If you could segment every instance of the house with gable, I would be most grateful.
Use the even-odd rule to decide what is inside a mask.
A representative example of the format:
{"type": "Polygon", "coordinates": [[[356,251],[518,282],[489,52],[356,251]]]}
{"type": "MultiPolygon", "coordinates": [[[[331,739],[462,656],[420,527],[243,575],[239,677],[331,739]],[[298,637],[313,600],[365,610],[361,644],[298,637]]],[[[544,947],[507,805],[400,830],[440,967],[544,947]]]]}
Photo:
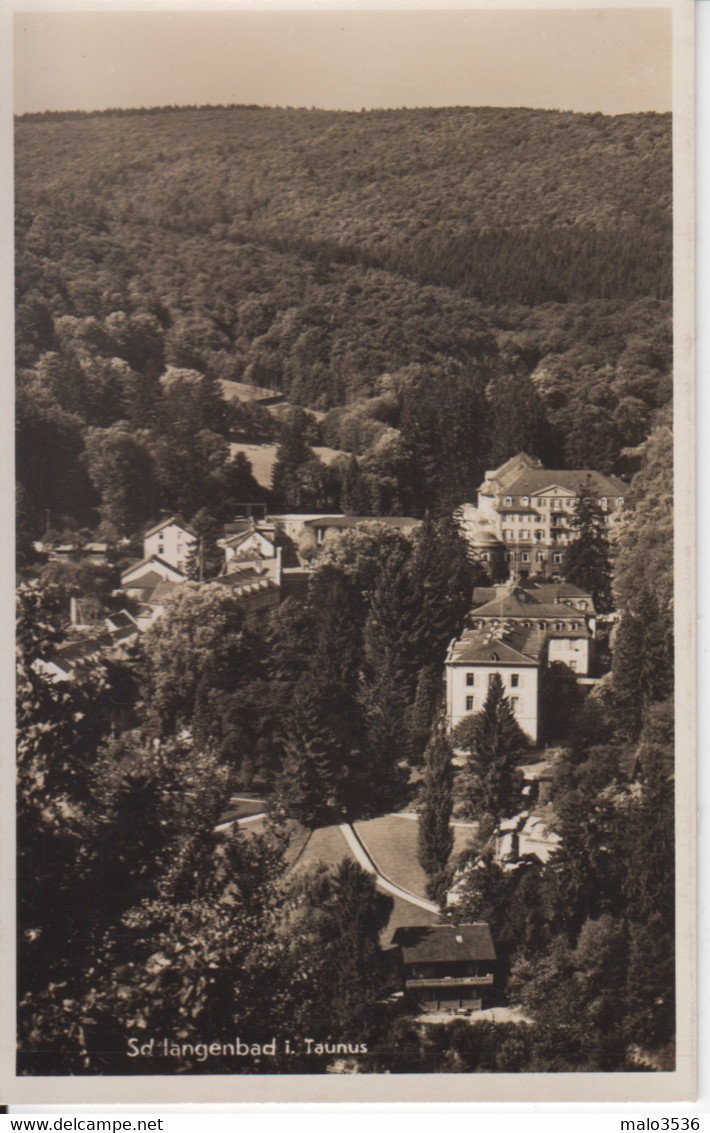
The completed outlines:
{"type": "Polygon", "coordinates": [[[509,583],[497,588],[494,597],[472,609],[467,617],[467,626],[473,629],[486,629],[494,631],[501,626],[525,630],[536,628],[546,634],[548,645],[547,662],[552,670],[585,676],[590,672],[593,655],[594,631],[594,606],[592,596],[568,584],[543,584],[533,587],[525,587],[509,583]],[[567,590],[575,592],[567,596],[562,596],[567,590]]]}
{"type": "Polygon", "coordinates": [[[411,925],[398,927],[392,937],[392,945],[398,951],[404,987],[409,995],[416,997],[423,1011],[479,1010],[494,998],[497,972],[497,955],[489,925],[483,922],[458,925],[411,925]]]}
{"type": "Polygon", "coordinates": [[[447,725],[451,731],[463,717],[482,711],[494,674],[498,674],[517,722],[533,743],[537,743],[539,731],[540,674],[545,662],[548,635],[537,626],[519,627],[501,624],[497,627],[465,629],[460,638],[450,643],[445,663],[447,725]]]}
{"type": "Polygon", "coordinates": [[[165,519],[144,533],[144,559],[157,558],[169,564],[185,575],[191,554],[197,543],[197,536],[193,529],[174,516],[165,519]]]}
{"type": "Polygon", "coordinates": [[[522,452],[496,469],[486,472],[484,481],[478,490],[478,514],[480,519],[490,521],[504,545],[508,567],[523,579],[532,574],[550,576],[560,572],[566,548],[574,539],[573,514],[578,493],[586,485],[602,511],[610,520],[622,511],[629,488],[619,477],[605,475],[592,469],[566,470],[548,470],[536,459],[522,452]]]}

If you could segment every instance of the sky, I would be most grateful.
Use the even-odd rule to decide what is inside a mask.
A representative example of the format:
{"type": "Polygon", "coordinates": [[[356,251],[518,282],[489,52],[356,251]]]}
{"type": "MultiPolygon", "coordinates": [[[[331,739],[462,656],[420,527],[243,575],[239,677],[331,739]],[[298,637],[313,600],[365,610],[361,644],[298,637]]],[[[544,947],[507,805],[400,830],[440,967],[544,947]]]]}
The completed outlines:
{"type": "Polygon", "coordinates": [[[671,109],[671,11],[662,7],[535,8],[509,9],[499,4],[488,8],[394,10],[381,6],[376,10],[238,10],[124,11],[107,6],[103,11],[23,11],[15,14],[14,103],[15,113],[44,110],[239,103],[352,110],[409,106],[521,106],[610,113],[671,109]]]}

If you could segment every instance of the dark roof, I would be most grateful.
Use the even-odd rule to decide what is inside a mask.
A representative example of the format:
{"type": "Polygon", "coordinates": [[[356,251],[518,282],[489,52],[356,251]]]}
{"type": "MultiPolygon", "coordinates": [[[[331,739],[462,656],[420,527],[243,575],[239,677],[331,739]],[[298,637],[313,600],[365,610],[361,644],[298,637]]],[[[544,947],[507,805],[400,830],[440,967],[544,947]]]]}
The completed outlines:
{"type": "Polygon", "coordinates": [[[134,579],[128,581],[122,582],[122,589],[154,589],[160,582],[164,581],[163,576],[152,570],[148,570],[144,573],[139,575],[134,579]]]}
{"type": "Polygon", "coordinates": [[[521,584],[521,588],[533,593],[537,592],[543,602],[548,601],[554,603],[565,604],[565,600],[572,599],[586,599],[593,610],[593,602],[591,594],[575,585],[567,582],[558,583],[532,582],[526,581],[521,584]]]}
{"type": "Polygon", "coordinates": [[[462,925],[404,926],[397,928],[392,938],[392,943],[399,946],[405,963],[425,962],[480,961],[495,961],[497,957],[489,926],[485,923],[462,925]]]}
{"type": "Polygon", "coordinates": [[[547,636],[545,631],[534,628],[527,629],[515,627],[511,630],[505,629],[495,632],[489,629],[465,630],[459,639],[453,645],[447,663],[464,664],[480,663],[485,664],[537,664],[544,648],[547,636]]]}
{"type": "Polygon", "coordinates": [[[537,468],[525,470],[500,493],[511,496],[530,495],[556,486],[567,489],[575,493],[589,480],[593,491],[600,496],[623,496],[628,490],[628,486],[616,477],[602,474],[593,470],[550,470],[537,468]]]}
{"type": "Polygon", "coordinates": [[[486,473],[486,479],[479,489],[480,494],[488,495],[493,493],[483,490],[487,484],[493,487],[494,485],[498,487],[504,486],[520,472],[527,467],[532,468],[538,468],[542,467],[541,461],[524,453],[519,453],[509,459],[497,469],[486,473]]]}
{"type": "Polygon", "coordinates": [[[534,598],[530,600],[521,600],[520,595],[516,593],[488,601],[471,612],[471,617],[482,618],[498,618],[533,619],[540,618],[550,620],[570,618],[582,619],[584,624],[584,612],[564,603],[545,603],[534,598]]]}
{"type": "Polygon", "coordinates": [[[111,614],[105,620],[117,629],[130,628],[135,629],[136,625],[135,621],[128,612],[124,610],[119,611],[111,614]]]}
{"type": "Polygon", "coordinates": [[[397,528],[406,528],[419,525],[421,521],[412,517],[390,516],[370,516],[366,517],[350,516],[323,516],[316,519],[308,520],[304,523],[304,527],[323,527],[348,529],[367,523],[380,523],[397,528]]]}
{"type": "MultiPolygon", "coordinates": [[[[138,575],[137,579],[132,580],[128,584],[124,582],[125,577],[142,567],[148,567],[152,564],[157,563],[166,568],[171,572],[183,578],[185,577],[184,573],[176,566],[157,555],[152,555],[134,563],[121,572],[121,582],[123,587],[130,586],[139,579],[147,578],[151,574],[155,574],[158,572],[148,571],[143,575],[138,575]]],[[[158,577],[162,580],[164,576],[160,575],[158,577]]]]}

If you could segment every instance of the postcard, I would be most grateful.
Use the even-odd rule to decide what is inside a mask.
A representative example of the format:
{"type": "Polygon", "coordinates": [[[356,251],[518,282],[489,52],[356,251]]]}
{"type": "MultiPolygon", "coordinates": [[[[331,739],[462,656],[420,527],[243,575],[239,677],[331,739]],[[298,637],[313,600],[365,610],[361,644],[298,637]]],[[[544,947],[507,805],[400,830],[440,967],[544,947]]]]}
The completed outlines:
{"type": "Polygon", "coordinates": [[[15,457],[17,707],[6,721],[17,769],[8,767],[6,905],[17,909],[4,944],[16,985],[3,993],[3,1096],[15,1103],[334,1101],[692,1101],[696,1068],[692,3],[489,3],[171,7],[17,5],[13,20],[14,259],[15,457]]]}

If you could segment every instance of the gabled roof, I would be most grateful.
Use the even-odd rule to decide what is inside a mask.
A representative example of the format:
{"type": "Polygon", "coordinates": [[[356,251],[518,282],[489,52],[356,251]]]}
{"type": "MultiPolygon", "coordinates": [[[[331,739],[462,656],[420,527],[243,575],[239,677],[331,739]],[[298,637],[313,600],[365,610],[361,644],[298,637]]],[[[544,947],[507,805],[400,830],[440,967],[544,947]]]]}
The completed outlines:
{"type": "Polygon", "coordinates": [[[147,538],[169,526],[174,525],[193,537],[196,537],[196,532],[188,525],[184,523],[174,516],[164,520],[147,530],[144,534],[143,539],[147,538]]]}
{"type": "Polygon", "coordinates": [[[478,923],[463,925],[406,926],[398,927],[392,937],[392,943],[399,946],[405,963],[473,961],[495,961],[497,957],[488,923],[478,923]]]}
{"type": "Polygon", "coordinates": [[[509,459],[497,469],[487,472],[484,483],[478,491],[483,495],[493,494],[485,489],[496,486],[500,488],[506,487],[523,470],[527,468],[538,468],[542,467],[540,460],[532,457],[525,453],[519,453],[509,459]]]}
{"type": "Polygon", "coordinates": [[[505,487],[504,494],[511,496],[532,495],[555,487],[559,487],[576,493],[588,480],[593,491],[600,496],[624,496],[628,491],[628,486],[616,477],[603,474],[590,469],[574,470],[548,470],[541,468],[532,468],[525,471],[505,487]]]}
{"type": "Polygon", "coordinates": [[[140,575],[136,578],[122,583],[122,589],[130,589],[153,590],[160,582],[164,581],[163,576],[152,570],[146,570],[146,573],[140,575]]]}
{"type": "MultiPolygon", "coordinates": [[[[152,575],[162,581],[165,577],[150,569],[152,565],[156,563],[165,568],[172,574],[178,576],[178,580],[187,577],[177,567],[156,555],[151,555],[125,569],[121,574],[121,582],[122,586],[128,586],[139,581],[145,585],[142,581],[152,575]],[[146,568],[145,574],[140,574],[134,579],[127,583],[123,581],[130,575],[144,567],[146,568]]],[[[155,584],[149,582],[147,585],[155,584]]]]}
{"type": "Polygon", "coordinates": [[[488,629],[464,630],[460,638],[452,644],[446,663],[457,664],[505,664],[537,666],[546,642],[546,632],[537,628],[527,629],[517,628],[509,632],[503,631],[496,633],[488,629]]]}
{"type": "Polygon", "coordinates": [[[530,601],[522,600],[516,593],[503,597],[498,597],[471,611],[471,618],[503,618],[528,619],[532,620],[539,618],[550,620],[574,617],[581,619],[586,628],[584,621],[584,612],[562,603],[544,603],[534,599],[530,601]]]}
{"type": "Polygon", "coordinates": [[[234,534],[228,535],[222,541],[225,547],[235,548],[255,535],[262,539],[271,546],[275,547],[274,532],[272,531],[268,534],[263,531],[252,528],[234,534]]]}
{"type": "Polygon", "coordinates": [[[532,582],[526,579],[519,588],[533,594],[539,593],[540,600],[563,604],[565,599],[586,599],[592,604],[592,594],[569,582],[532,582]]]}

